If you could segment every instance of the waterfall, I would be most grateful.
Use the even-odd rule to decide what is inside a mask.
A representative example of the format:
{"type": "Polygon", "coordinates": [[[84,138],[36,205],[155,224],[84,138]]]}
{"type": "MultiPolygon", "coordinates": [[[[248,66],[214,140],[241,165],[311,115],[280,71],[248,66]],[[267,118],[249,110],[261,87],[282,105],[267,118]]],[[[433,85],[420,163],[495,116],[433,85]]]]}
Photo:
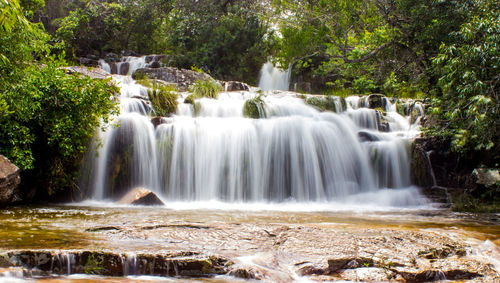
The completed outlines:
{"type": "MultiPolygon", "coordinates": [[[[120,102],[121,114],[113,120],[120,125],[100,133],[99,142],[100,146],[89,153],[91,161],[84,167],[85,182],[84,187],[89,187],[94,200],[118,198],[132,188],[141,186],[153,190],[168,201],[278,202],[332,202],[350,199],[357,195],[372,194],[389,188],[397,190],[411,186],[408,148],[411,140],[418,132],[418,125],[412,124],[409,116],[402,116],[396,112],[396,108],[388,99],[383,119],[379,112],[365,107],[364,99],[356,96],[336,99],[333,111],[322,112],[306,103],[307,99],[292,92],[280,91],[262,94],[249,91],[219,93],[218,99],[201,98],[196,100],[197,110],[190,104],[182,103],[189,93],[180,93],[178,112],[171,117],[163,118],[162,123],[155,128],[151,122],[151,108],[147,99],[147,89],[127,76],[114,75],[113,79],[121,88],[120,102]],[[258,97],[262,100],[265,113],[261,119],[246,118],[243,113],[245,101],[258,97]],[[381,131],[382,118],[388,126],[381,131]]],[[[405,198],[398,203],[411,204],[416,197],[402,193],[393,195],[405,198]]],[[[319,99],[327,99],[321,96],[314,96],[319,99]]]]}
{"type": "Polygon", "coordinates": [[[260,88],[265,91],[268,90],[289,90],[291,71],[290,67],[286,70],[282,70],[274,66],[271,62],[266,62],[263,66],[260,72],[259,87],[260,88]]]}

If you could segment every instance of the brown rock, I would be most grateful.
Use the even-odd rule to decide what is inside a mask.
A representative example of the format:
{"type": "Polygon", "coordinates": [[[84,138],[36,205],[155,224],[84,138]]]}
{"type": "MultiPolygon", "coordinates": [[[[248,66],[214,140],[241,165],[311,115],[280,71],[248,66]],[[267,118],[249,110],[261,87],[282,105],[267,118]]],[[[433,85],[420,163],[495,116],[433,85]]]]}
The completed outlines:
{"type": "Polygon", "coordinates": [[[77,73],[82,75],[87,76],[93,79],[107,79],[110,74],[104,70],[100,68],[92,68],[81,66],[68,66],[70,67],[66,67],[62,68],[65,69],[68,74],[73,74],[77,73]]]}
{"type": "Polygon", "coordinates": [[[20,182],[20,170],[5,157],[2,155],[0,155],[0,207],[6,206],[6,205],[10,204],[17,189],[20,182]]]}
{"type": "Polygon", "coordinates": [[[132,75],[133,79],[148,77],[146,78],[161,80],[169,83],[173,83],[177,84],[177,88],[181,91],[187,91],[190,85],[191,85],[198,80],[212,79],[208,74],[185,69],[179,69],[171,67],[162,67],[160,68],[141,68],[135,71],[132,75]]]}
{"type": "Polygon", "coordinates": [[[156,194],[149,190],[144,188],[135,188],[129,192],[117,202],[121,204],[138,205],[164,205],[163,201],[159,198],[156,194]]]}
{"type": "Polygon", "coordinates": [[[229,81],[225,82],[221,82],[221,84],[225,86],[226,91],[248,91],[250,88],[248,84],[242,82],[234,81],[229,81]]]}

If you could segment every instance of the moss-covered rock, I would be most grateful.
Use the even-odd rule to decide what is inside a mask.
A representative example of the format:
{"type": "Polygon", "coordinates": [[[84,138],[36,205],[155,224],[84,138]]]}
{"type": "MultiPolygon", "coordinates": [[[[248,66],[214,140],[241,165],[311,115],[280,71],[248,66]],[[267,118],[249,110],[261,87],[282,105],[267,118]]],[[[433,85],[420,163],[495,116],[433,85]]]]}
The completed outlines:
{"type": "Polygon", "coordinates": [[[305,103],[314,107],[320,111],[330,111],[338,113],[346,110],[347,106],[345,99],[340,97],[334,96],[311,96],[305,98],[305,103]]]}
{"type": "Polygon", "coordinates": [[[262,99],[260,94],[259,96],[255,97],[256,98],[249,99],[245,102],[243,112],[245,117],[250,118],[257,119],[266,117],[265,108],[265,103],[262,99]]]}
{"type": "Polygon", "coordinates": [[[178,94],[174,86],[167,85],[162,85],[154,84],[153,87],[148,90],[148,96],[154,111],[158,116],[168,116],[173,113],[177,112],[178,100],[177,102],[178,94]]]}

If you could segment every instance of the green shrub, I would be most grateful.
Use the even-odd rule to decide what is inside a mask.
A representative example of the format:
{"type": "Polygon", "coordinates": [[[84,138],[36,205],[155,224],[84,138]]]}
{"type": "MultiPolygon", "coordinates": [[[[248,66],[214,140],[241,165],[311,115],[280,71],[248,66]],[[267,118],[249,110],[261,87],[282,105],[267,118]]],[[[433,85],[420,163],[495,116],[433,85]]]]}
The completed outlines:
{"type": "Polygon", "coordinates": [[[193,94],[195,98],[198,98],[205,97],[217,99],[218,95],[218,93],[222,91],[222,86],[216,81],[212,79],[208,79],[204,80],[197,80],[194,84],[189,87],[189,91],[193,94]]]}
{"type": "Polygon", "coordinates": [[[148,96],[155,114],[159,116],[167,116],[177,111],[178,101],[177,102],[178,95],[175,87],[171,85],[161,85],[154,83],[152,88],[148,89],[148,96]]]}

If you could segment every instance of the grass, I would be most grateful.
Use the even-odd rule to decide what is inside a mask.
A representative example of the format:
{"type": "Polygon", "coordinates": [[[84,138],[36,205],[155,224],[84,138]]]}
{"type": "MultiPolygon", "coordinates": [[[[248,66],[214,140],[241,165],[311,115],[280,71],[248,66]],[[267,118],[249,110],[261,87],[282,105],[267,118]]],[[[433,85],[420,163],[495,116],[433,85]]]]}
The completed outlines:
{"type": "Polygon", "coordinates": [[[178,96],[177,91],[175,87],[171,85],[163,85],[153,84],[152,88],[148,89],[148,95],[153,109],[156,115],[161,116],[168,116],[173,113],[177,111],[178,102],[177,100],[178,96]]]}
{"type": "Polygon", "coordinates": [[[197,80],[194,84],[189,87],[189,91],[194,95],[194,98],[200,98],[205,97],[217,99],[218,95],[222,90],[222,86],[216,81],[212,79],[207,79],[205,80],[197,80]]]}

